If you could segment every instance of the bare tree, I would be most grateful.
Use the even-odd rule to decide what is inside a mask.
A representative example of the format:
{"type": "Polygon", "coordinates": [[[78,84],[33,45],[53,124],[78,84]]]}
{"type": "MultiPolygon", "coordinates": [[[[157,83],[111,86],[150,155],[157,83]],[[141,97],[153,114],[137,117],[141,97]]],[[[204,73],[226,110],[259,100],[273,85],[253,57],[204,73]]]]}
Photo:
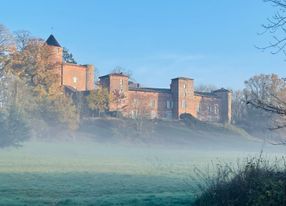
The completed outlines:
{"type": "Polygon", "coordinates": [[[22,30],[21,30],[14,32],[14,33],[16,44],[17,50],[19,51],[23,51],[28,45],[32,38],[31,33],[28,31],[22,30]]]}
{"type": "Polygon", "coordinates": [[[111,73],[116,74],[122,74],[128,76],[129,79],[133,81],[134,81],[133,75],[132,72],[133,71],[127,70],[125,68],[118,66],[116,66],[111,72],[111,73]]]}
{"type": "Polygon", "coordinates": [[[6,54],[6,52],[10,52],[13,48],[15,44],[14,43],[12,34],[10,32],[4,25],[0,24],[0,56],[6,54]]]}
{"type": "Polygon", "coordinates": [[[195,88],[197,90],[195,91],[202,92],[211,92],[217,89],[218,88],[214,85],[208,85],[202,84],[200,85],[195,88]]]}
{"type": "Polygon", "coordinates": [[[273,16],[267,19],[267,23],[263,24],[264,31],[260,34],[265,34],[267,33],[271,35],[271,39],[266,46],[257,48],[264,50],[270,49],[272,54],[277,54],[281,52],[285,55],[286,55],[285,47],[286,45],[286,0],[264,0],[264,2],[270,3],[276,10],[273,16]]]}
{"type": "Polygon", "coordinates": [[[277,129],[282,128],[286,126],[285,122],[286,112],[286,84],[284,80],[277,75],[273,74],[271,75],[258,75],[253,77],[249,80],[245,82],[246,86],[244,91],[247,104],[255,108],[260,109],[269,113],[273,114],[272,119],[275,126],[271,129],[277,129]]]}

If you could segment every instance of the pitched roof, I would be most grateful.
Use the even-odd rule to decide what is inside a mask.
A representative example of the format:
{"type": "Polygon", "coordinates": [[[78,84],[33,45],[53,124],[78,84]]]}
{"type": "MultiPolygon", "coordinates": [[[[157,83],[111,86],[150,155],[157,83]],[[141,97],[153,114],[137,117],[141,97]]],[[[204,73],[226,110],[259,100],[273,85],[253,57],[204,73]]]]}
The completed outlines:
{"type": "Polygon", "coordinates": [[[61,46],[52,34],[51,34],[46,41],[47,45],[52,46],[61,47],[61,46]]]}

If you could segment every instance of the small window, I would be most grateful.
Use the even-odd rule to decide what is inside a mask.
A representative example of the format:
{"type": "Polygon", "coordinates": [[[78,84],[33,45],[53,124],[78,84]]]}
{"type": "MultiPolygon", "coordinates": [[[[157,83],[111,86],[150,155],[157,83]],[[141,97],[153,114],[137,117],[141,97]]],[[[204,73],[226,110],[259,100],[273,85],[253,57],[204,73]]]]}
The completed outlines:
{"type": "Polygon", "coordinates": [[[200,104],[198,104],[196,110],[198,112],[200,112],[200,104]]]}
{"type": "Polygon", "coordinates": [[[166,103],[167,109],[170,109],[171,107],[171,103],[168,99],[166,103]]]}
{"type": "Polygon", "coordinates": [[[151,100],[150,103],[150,107],[153,108],[155,107],[155,100],[151,100]]]}
{"type": "Polygon", "coordinates": [[[167,109],[172,109],[173,107],[173,102],[169,100],[168,99],[166,103],[167,109]]]}
{"type": "Polygon", "coordinates": [[[185,108],[187,107],[186,102],[186,100],[182,100],[182,108],[186,109],[185,108]]]}
{"type": "Polygon", "coordinates": [[[133,102],[136,106],[138,103],[138,99],[134,99],[133,102]]]}
{"type": "Polygon", "coordinates": [[[185,85],[184,83],[183,88],[186,89],[186,84],[185,85]]]}
{"type": "Polygon", "coordinates": [[[214,109],[214,113],[217,115],[219,112],[219,110],[218,105],[215,105],[214,109]]]}
{"type": "Polygon", "coordinates": [[[76,83],[77,83],[77,77],[73,77],[73,82],[76,83]]]}

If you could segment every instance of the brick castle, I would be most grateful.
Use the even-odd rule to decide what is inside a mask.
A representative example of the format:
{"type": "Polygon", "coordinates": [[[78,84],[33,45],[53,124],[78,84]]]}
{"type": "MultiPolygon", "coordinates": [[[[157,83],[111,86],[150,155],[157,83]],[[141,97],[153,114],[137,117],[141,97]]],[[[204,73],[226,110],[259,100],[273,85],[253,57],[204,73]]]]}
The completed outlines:
{"type": "MultiPolygon", "coordinates": [[[[189,114],[202,121],[219,122],[231,122],[231,100],[232,96],[231,92],[225,89],[221,89],[210,92],[198,92],[194,91],[194,80],[186,77],[179,77],[171,80],[170,88],[163,89],[157,88],[150,88],[140,87],[140,85],[130,82],[128,76],[121,73],[112,73],[107,75],[99,77],[99,87],[107,88],[110,95],[119,94],[120,97],[117,102],[113,101],[109,103],[109,111],[121,111],[124,117],[136,118],[141,117],[153,119],[153,118],[168,119],[179,119],[182,114],[189,114]]],[[[63,49],[52,34],[46,41],[47,46],[52,50],[51,60],[59,66],[58,71],[60,75],[62,85],[71,90],[79,92],[87,92],[95,89],[94,78],[94,69],[93,65],[81,65],[66,63],[63,62],[63,49]]]]}

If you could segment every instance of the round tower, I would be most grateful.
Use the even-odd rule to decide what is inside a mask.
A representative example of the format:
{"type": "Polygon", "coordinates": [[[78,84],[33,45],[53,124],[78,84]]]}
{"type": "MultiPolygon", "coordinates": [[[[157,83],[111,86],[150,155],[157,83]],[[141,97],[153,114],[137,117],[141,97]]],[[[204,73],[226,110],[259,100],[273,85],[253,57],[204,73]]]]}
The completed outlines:
{"type": "Polygon", "coordinates": [[[61,84],[63,83],[62,80],[62,74],[63,56],[63,49],[61,46],[52,34],[51,34],[47,40],[46,41],[47,50],[49,57],[48,55],[48,60],[51,67],[54,67],[55,72],[59,75],[61,84]]]}

